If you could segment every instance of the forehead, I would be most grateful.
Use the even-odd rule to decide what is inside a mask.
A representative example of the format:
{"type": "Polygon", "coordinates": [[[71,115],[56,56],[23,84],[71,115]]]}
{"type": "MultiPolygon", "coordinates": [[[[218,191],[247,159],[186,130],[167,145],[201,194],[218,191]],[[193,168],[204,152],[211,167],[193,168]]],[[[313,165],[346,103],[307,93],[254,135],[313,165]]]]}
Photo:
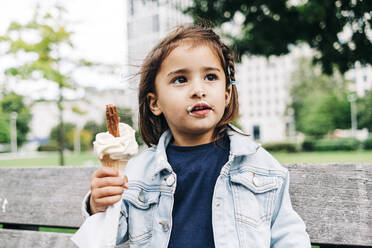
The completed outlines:
{"type": "Polygon", "coordinates": [[[163,61],[160,67],[159,73],[169,71],[186,68],[191,70],[203,67],[215,67],[223,71],[220,59],[215,50],[209,46],[205,44],[200,45],[196,45],[189,42],[182,42],[171,51],[166,57],[163,61]]]}

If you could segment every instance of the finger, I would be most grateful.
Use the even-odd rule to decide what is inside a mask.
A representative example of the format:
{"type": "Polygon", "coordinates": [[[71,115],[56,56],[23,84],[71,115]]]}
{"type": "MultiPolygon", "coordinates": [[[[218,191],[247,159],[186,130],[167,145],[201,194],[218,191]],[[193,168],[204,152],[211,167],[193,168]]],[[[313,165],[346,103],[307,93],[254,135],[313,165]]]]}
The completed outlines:
{"type": "Polygon", "coordinates": [[[121,187],[106,187],[102,188],[99,188],[94,191],[94,200],[96,200],[96,201],[101,198],[106,198],[104,197],[119,195],[121,196],[124,191],[125,190],[121,187]]]}
{"type": "Polygon", "coordinates": [[[118,176],[119,177],[111,177],[97,178],[93,179],[91,186],[92,189],[97,188],[99,188],[111,186],[123,186],[124,184],[124,179],[118,176]]]}
{"type": "Polygon", "coordinates": [[[121,200],[121,195],[117,195],[113,196],[109,196],[104,198],[97,199],[96,203],[97,207],[105,207],[113,204],[121,200]]]}
{"type": "Polygon", "coordinates": [[[119,175],[117,170],[111,167],[102,166],[101,168],[94,172],[93,176],[97,178],[110,177],[115,177],[119,175]]]}

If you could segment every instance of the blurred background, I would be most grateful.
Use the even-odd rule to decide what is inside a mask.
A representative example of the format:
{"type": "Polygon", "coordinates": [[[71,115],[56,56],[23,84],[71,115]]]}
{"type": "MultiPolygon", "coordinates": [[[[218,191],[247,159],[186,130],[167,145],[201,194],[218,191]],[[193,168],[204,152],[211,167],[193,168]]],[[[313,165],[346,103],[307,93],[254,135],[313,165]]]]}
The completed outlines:
{"type": "MultiPolygon", "coordinates": [[[[95,165],[99,164],[92,151],[92,143],[96,134],[105,131],[105,104],[116,104],[122,120],[137,129],[137,85],[139,81],[137,73],[146,54],[156,43],[177,25],[195,23],[212,26],[235,51],[240,110],[240,115],[235,124],[271,152],[281,163],[314,162],[372,162],[372,55],[372,35],[371,28],[372,2],[352,0],[327,1],[301,0],[252,1],[202,0],[129,0],[115,1],[81,0],[77,1],[16,0],[0,2],[0,166],[95,165]]],[[[138,132],[137,141],[143,145],[138,132]]]]}

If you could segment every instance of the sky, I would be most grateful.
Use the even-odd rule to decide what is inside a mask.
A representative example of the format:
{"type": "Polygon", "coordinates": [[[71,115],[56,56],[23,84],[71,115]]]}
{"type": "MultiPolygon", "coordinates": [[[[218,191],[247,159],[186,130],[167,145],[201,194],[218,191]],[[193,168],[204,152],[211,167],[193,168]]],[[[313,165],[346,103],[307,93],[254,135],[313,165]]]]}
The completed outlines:
{"type": "MultiPolygon", "coordinates": [[[[122,84],[121,79],[121,74],[125,73],[124,65],[126,56],[125,26],[125,0],[110,0],[106,1],[100,0],[64,0],[62,2],[67,10],[67,19],[74,23],[72,27],[74,34],[72,38],[75,48],[74,55],[80,56],[92,61],[114,64],[117,64],[123,68],[117,75],[107,76],[98,75],[88,70],[77,75],[78,80],[85,86],[94,86],[98,88],[105,88],[111,86],[122,84]]],[[[4,0],[0,2],[0,34],[4,33],[11,21],[17,21],[21,23],[27,22],[32,16],[34,8],[38,2],[43,8],[56,1],[46,0],[4,0]]],[[[21,88],[22,94],[33,94],[33,92],[43,92],[52,96],[56,90],[51,84],[45,85],[41,83],[37,85],[28,83],[27,86],[16,87],[18,92],[21,88]]],[[[0,70],[9,65],[10,61],[0,58],[0,70]]]]}

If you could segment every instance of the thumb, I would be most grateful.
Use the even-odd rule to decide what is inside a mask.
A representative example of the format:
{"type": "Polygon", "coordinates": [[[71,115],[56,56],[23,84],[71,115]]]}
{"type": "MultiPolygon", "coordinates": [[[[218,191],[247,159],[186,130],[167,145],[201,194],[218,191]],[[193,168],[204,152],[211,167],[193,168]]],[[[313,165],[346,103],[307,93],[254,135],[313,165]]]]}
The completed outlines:
{"type": "Polygon", "coordinates": [[[126,175],[124,175],[124,182],[123,187],[127,189],[128,189],[128,179],[126,175]]]}

